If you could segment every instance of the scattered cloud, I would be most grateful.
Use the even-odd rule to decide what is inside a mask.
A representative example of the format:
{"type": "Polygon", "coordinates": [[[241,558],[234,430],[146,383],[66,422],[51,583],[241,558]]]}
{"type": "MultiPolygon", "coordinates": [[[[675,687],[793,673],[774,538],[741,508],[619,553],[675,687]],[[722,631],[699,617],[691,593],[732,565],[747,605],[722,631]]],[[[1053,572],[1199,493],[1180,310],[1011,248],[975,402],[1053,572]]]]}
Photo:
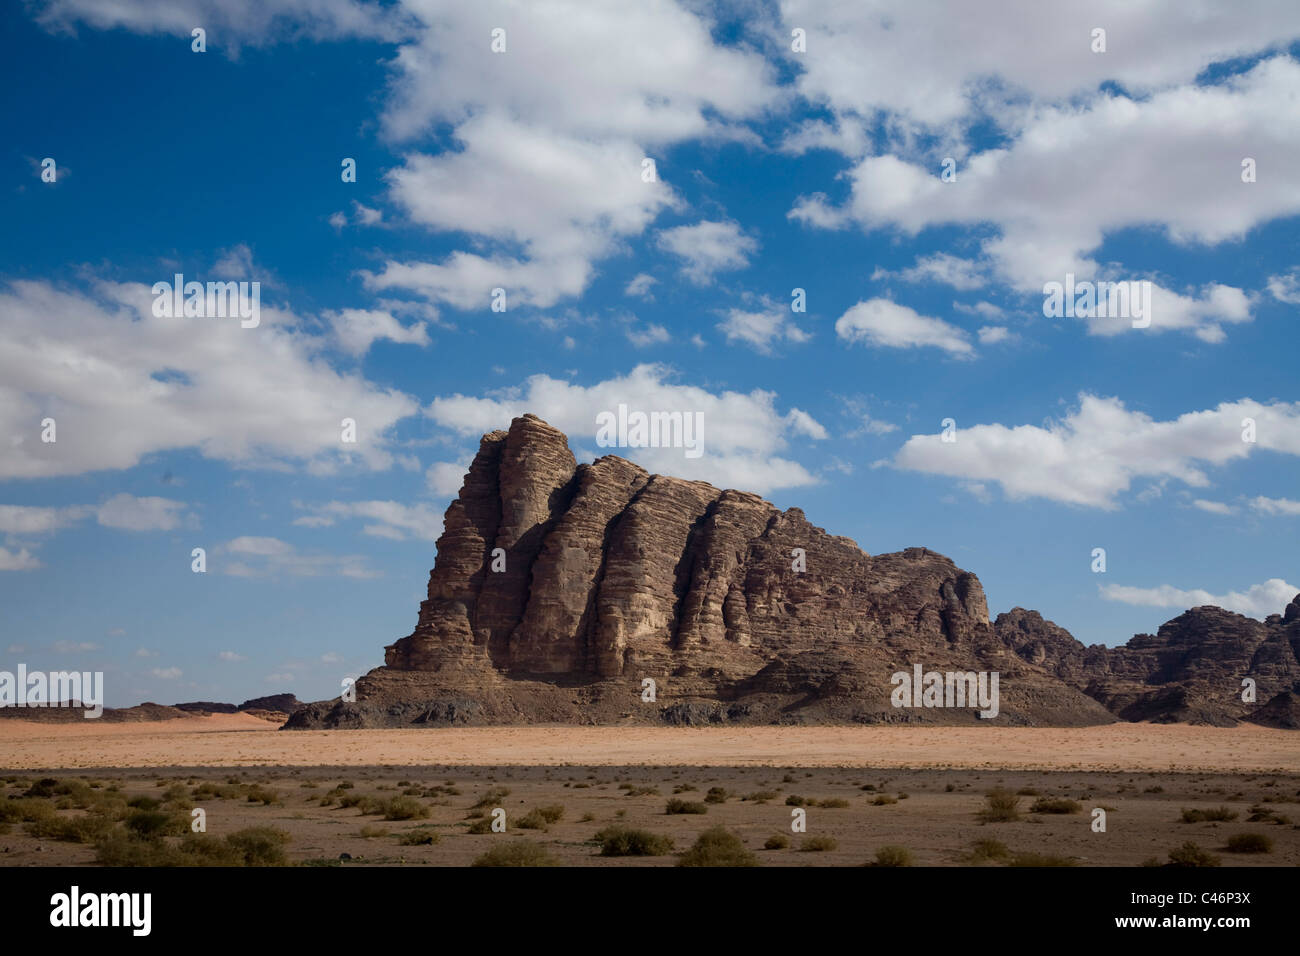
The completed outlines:
{"type": "Polygon", "coordinates": [[[1270,276],[1267,282],[1267,287],[1270,294],[1279,301],[1288,304],[1300,304],[1300,267],[1293,269],[1286,273],[1270,276]]]}
{"type": "Polygon", "coordinates": [[[271,580],[280,576],[305,577],[337,576],[353,578],[378,578],[379,573],[368,568],[364,555],[336,555],[317,552],[302,552],[289,543],[273,537],[245,536],[230,540],[222,550],[232,559],[218,563],[216,570],[229,576],[271,580]]]}
{"type": "Polygon", "coordinates": [[[901,348],[936,347],[956,357],[972,357],[974,350],[965,331],[942,320],[921,315],[911,308],[883,298],[875,298],[857,304],[849,309],[836,322],[835,329],[839,338],[851,344],[861,342],[876,347],[901,348]]]}
{"type": "Polygon", "coordinates": [[[715,327],[723,333],[729,343],[742,343],[765,355],[772,355],[774,344],[781,342],[800,344],[809,341],[811,336],[794,323],[788,306],[768,302],[760,312],[736,308],[727,309],[722,320],[715,327]]]}
{"type": "Polygon", "coordinates": [[[1000,484],[1005,495],[1014,500],[1035,497],[1108,510],[1118,507],[1118,498],[1137,478],[1174,479],[1196,489],[1211,484],[1202,467],[1245,458],[1258,449],[1300,456],[1300,403],[1277,402],[1266,405],[1246,398],[1163,422],[1126,408],[1120,400],[1081,393],[1078,407],[1060,420],[1042,426],[986,424],[963,427],[959,421],[954,441],[944,442],[941,435],[915,435],[906,442],[892,461],[896,467],[963,479],[1000,484]],[[1257,422],[1257,442],[1242,441],[1242,420],[1251,417],[1257,422]]]}
{"type": "Polygon", "coordinates": [[[134,467],[148,454],[194,448],[205,457],[247,467],[306,463],[310,470],[327,472],[349,462],[380,469],[394,464],[386,437],[390,427],[419,408],[412,397],[372,385],[358,374],[335,371],[319,354],[319,337],[305,335],[296,316],[263,305],[260,325],[242,329],[239,321],[153,317],[150,285],[95,282],[90,289],[72,290],[42,281],[21,280],[0,287],[0,335],[7,345],[0,353],[0,433],[16,436],[0,460],[0,479],[46,477],[134,467]],[[58,406],[58,442],[44,443],[29,427],[52,402],[58,406]],[[364,424],[353,444],[341,443],[340,421],[348,416],[364,424]]]}
{"type": "Polygon", "coordinates": [[[386,340],[394,343],[427,346],[430,342],[424,321],[405,326],[390,312],[382,310],[356,309],[345,309],[337,312],[328,312],[324,315],[331,325],[335,339],[344,351],[354,356],[363,356],[375,341],[386,340]]]}
{"type": "Polygon", "coordinates": [[[143,532],[172,530],[182,525],[186,503],[158,497],[136,497],[126,493],[119,493],[100,506],[96,513],[98,523],[103,526],[120,530],[143,532]]]}
{"type": "Polygon", "coordinates": [[[1249,504],[1252,509],[1264,514],[1286,516],[1300,516],[1300,501],[1284,498],[1270,498],[1262,496],[1258,496],[1250,500],[1249,504]]]}
{"type": "Polygon", "coordinates": [[[1281,613],[1293,598],[1300,592],[1300,588],[1279,578],[1273,578],[1251,586],[1245,592],[1229,591],[1224,594],[1216,594],[1200,589],[1184,590],[1168,585],[1150,588],[1144,588],[1115,585],[1103,585],[1100,590],[1103,599],[1139,606],[1185,609],[1205,605],[1213,605],[1261,620],[1271,614],[1281,613]]]}
{"type": "Polygon", "coordinates": [[[758,241],[744,234],[737,223],[729,221],[703,221],[696,224],[676,227],[660,231],[658,238],[659,247],[682,260],[681,273],[692,282],[702,285],[710,284],[717,272],[744,268],[758,248],[758,241]]]}
{"type": "Polygon", "coordinates": [[[982,267],[976,262],[940,252],[920,259],[911,267],[895,272],[878,267],[871,276],[873,281],[894,277],[910,283],[935,283],[950,286],[960,291],[967,291],[980,288],[988,281],[982,273],[982,267]]]}
{"type": "Polygon", "coordinates": [[[651,287],[658,282],[654,277],[646,273],[639,273],[628,283],[624,290],[626,295],[653,301],[651,287]]]}

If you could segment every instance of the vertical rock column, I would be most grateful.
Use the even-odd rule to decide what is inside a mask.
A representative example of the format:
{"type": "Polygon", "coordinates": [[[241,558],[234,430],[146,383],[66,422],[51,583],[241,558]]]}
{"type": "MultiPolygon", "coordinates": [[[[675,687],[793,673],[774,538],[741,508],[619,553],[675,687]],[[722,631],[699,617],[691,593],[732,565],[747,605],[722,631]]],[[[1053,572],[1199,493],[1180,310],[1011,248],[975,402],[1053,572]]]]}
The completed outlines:
{"type": "Polygon", "coordinates": [[[504,550],[505,569],[493,571],[491,551],[487,558],[488,569],[471,619],[476,643],[486,646],[494,667],[509,666],[509,637],[522,618],[528,600],[532,567],[551,524],[567,507],[573,491],[576,464],[564,434],[533,415],[525,415],[512,421],[498,468],[500,521],[491,550],[504,550]]]}

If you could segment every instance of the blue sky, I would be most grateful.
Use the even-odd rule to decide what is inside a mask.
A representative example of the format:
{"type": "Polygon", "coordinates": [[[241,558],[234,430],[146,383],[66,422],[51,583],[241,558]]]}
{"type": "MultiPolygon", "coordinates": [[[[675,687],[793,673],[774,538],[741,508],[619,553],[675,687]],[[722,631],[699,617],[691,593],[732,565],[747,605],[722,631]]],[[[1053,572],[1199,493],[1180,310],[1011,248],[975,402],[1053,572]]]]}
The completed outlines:
{"type": "Polygon", "coordinates": [[[584,4],[257,2],[55,0],[5,7],[0,38],[5,64],[0,295],[0,667],[105,670],[108,702],[234,700],[285,690],[318,700],[382,660],[382,646],[411,631],[445,510],[481,434],[531,410],[565,430],[580,461],[597,456],[595,415],[618,407],[702,412],[706,453],[692,461],[679,449],[618,449],[651,469],[757,492],[876,553],[926,545],[981,577],[993,612],[1034,607],[1087,643],[1118,644],[1195,604],[1215,602],[1263,618],[1297,593],[1300,427],[1294,341],[1300,281],[1300,10],[1264,1],[1187,20],[1174,2],[1064,4],[1049,18],[1036,5],[726,4],[713,8],[660,0],[602,12],[584,4]],[[150,287],[173,276],[261,282],[261,320],[152,317],[150,287]],[[1152,282],[1151,327],[1109,318],[1045,318],[1042,288],[1072,272],[1079,280],[1152,282]],[[359,421],[357,444],[338,441],[342,417],[359,421]],[[190,571],[194,547],[207,550],[207,573],[190,571]],[[191,50],[193,27],[206,29],[206,53],[191,50]],[[942,419],[956,420],[956,442],[940,441],[942,419]],[[40,441],[44,418],[56,419],[57,441],[40,441]],[[356,159],[356,183],[341,180],[343,158],[356,159]],[[506,289],[507,311],[489,309],[495,287],[506,289]],[[1091,571],[1095,547],[1106,548],[1106,573],[1091,571]],[[506,30],[506,51],[491,52],[493,28],[506,30]],[[806,290],[806,312],[791,311],[794,288],[806,290]],[[1256,420],[1256,441],[1241,441],[1244,417],[1256,420]]]}

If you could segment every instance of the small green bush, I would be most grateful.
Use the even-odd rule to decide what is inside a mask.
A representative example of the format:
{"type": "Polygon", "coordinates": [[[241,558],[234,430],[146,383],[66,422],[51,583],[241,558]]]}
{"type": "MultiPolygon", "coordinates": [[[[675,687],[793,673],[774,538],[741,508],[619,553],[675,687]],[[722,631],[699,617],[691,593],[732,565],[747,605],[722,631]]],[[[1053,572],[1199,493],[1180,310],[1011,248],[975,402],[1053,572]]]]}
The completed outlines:
{"type": "Polygon", "coordinates": [[[544,847],[539,844],[521,840],[513,840],[494,847],[475,859],[471,865],[475,867],[547,867],[559,865],[558,861],[552,857],[544,847]]]}
{"type": "Polygon", "coordinates": [[[1020,800],[1018,796],[1003,788],[996,788],[986,793],[986,805],[977,813],[982,822],[1010,822],[1020,819],[1018,807],[1020,800]]]}
{"type": "Polygon", "coordinates": [[[1201,848],[1194,842],[1188,841],[1176,849],[1169,851],[1169,858],[1171,865],[1181,867],[1216,867],[1221,865],[1221,858],[1201,848]]]}
{"type": "Polygon", "coordinates": [[[385,820],[395,821],[429,818],[431,812],[429,807],[412,797],[399,795],[382,802],[381,810],[385,820]]]}
{"type": "Polygon", "coordinates": [[[1183,809],[1181,815],[1181,821],[1185,823],[1208,822],[1226,822],[1234,820],[1238,817],[1238,813],[1227,806],[1222,805],[1216,808],[1205,808],[1183,809]]]}
{"type": "Polygon", "coordinates": [[[909,867],[914,865],[914,857],[911,851],[904,847],[896,845],[887,845],[876,849],[874,865],[878,867],[909,867]]]}
{"type": "Polygon", "coordinates": [[[835,850],[838,846],[836,839],[826,836],[812,836],[804,839],[799,848],[801,852],[827,852],[835,850]]]}
{"type": "Polygon", "coordinates": [[[673,852],[674,845],[671,839],[645,830],[616,826],[612,826],[603,829],[595,834],[592,839],[601,845],[601,855],[609,857],[626,856],[662,856],[673,852]]]}
{"type": "Polygon", "coordinates": [[[1244,833],[1232,836],[1227,843],[1227,851],[1237,853],[1271,853],[1273,848],[1273,841],[1271,837],[1260,833],[1244,833]]]}
{"type": "Polygon", "coordinates": [[[982,839],[974,843],[970,855],[972,862],[981,862],[997,860],[1004,860],[1010,857],[1010,852],[1007,846],[1000,841],[993,839],[982,839]]]}
{"type": "Polygon", "coordinates": [[[707,805],[703,803],[686,801],[674,798],[669,800],[666,805],[666,814],[670,815],[681,814],[703,814],[707,813],[708,809],[707,805]]]}
{"type": "Polygon", "coordinates": [[[436,845],[440,842],[440,834],[432,830],[421,827],[402,832],[398,838],[398,845],[407,846],[436,845]]]}
{"type": "Polygon", "coordinates": [[[745,848],[739,837],[719,825],[701,833],[691,848],[682,855],[676,865],[684,867],[748,867],[760,865],[757,857],[745,848]]]}

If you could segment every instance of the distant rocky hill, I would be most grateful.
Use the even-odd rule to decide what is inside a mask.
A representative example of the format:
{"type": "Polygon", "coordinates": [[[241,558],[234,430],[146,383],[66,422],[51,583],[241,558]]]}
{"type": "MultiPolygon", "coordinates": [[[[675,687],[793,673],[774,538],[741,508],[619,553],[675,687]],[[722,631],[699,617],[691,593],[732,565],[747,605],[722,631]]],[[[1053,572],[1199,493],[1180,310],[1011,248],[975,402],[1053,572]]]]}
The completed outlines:
{"type": "Polygon", "coordinates": [[[893,707],[896,672],[995,672],[1000,682],[996,724],[1072,726],[1147,719],[1230,724],[1242,719],[1294,727],[1300,679],[1300,600],[1264,624],[1217,608],[1197,608],[1121,648],[1086,647],[1035,612],[1016,609],[990,622],[980,581],[944,556],[920,547],[875,556],[810,524],[798,507],[783,511],[753,494],[653,474],[616,455],[578,466],[562,433],[530,414],[483,438],[458,499],[450,505],[415,631],[386,648],[385,665],[357,680],[355,698],[305,704],[285,724],[289,728],[535,723],[976,723],[975,707],[893,707]],[[1242,678],[1256,680],[1258,704],[1241,702],[1242,678]]]}
{"type": "MultiPolygon", "coordinates": [[[[282,721],[305,705],[292,694],[280,694],[248,700],[239,705],[215,702],[192,702],[164,705],[148,702],[125,708],[104,708],[101,716],[95,719],[110,723],[128,723],[149,722],[215,714],[247,713],[267,720],[282,721]]],[[[68,706],[50,707],[0,707],[0,718],[5,718],[53,723],[78,722],[85,720],[83,705],[74,703],[68,706]]]]}
{"type": "Polygon", "coordinates": [[[265,696],[248,700],[238,705],[216,702],[193,702],[179,703],[171,705],[180,710],[195,713],[234,713],[242,711],[262,711],[292,714],[305,705],[292,693],[265,696]]]}

